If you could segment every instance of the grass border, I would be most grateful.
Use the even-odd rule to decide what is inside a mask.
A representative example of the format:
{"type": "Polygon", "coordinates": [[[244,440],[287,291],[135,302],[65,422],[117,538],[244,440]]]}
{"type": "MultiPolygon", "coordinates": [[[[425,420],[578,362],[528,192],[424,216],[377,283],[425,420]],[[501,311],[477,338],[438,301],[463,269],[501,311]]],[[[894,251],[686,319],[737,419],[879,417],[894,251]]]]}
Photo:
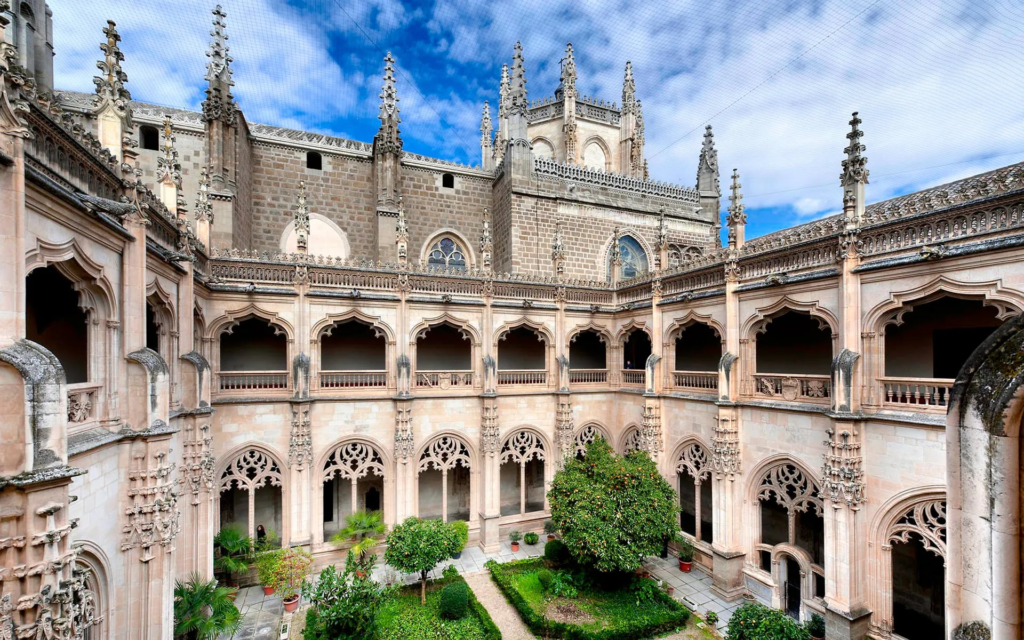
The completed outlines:
{"type": "Polygon", "coordinates": [[[624,623],[613,628],[596,631],[589,631],[577,625],[548,620],[535,612],[526,600],[512,584],[512,578],[505,569],[531,566],[544,567],[543,559],[532,558],[500,564],[491,559],[485,564],[493,579],[507,600],[517,611],[524,622],[535,635],[552,638],[562,638],[566,640],[640,640],[665,633],[685,626],[691,615],[690,611],[665,593],[658,594],[675,611],[675,615],[670,619],[658,624],[624,623]]]}

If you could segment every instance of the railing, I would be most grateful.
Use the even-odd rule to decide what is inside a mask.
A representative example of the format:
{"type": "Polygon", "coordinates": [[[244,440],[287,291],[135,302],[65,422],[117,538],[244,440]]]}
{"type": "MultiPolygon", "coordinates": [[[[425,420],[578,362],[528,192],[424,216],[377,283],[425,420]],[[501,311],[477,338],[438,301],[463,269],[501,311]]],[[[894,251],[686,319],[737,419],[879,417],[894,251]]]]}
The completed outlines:
{"type": "Polygon", "coordinates": [[[645,370],[628,370],[624,369],[622,372],[622,384],[625,386],[645,386],[645,370]]]}
{"type": "Polygon", "coordinates": [[[498,386],[527,385],[545,385],[547,381],[547,376],[546,371],[540,370],[521,370],[517,371],[498,371],[498,386]]]}
{"type": "Polygon", "coordinates": [[[373,388],[382,388],[387,386],[387,371],[321,371],[320,376],[320,389],[373,388]]]}
{"type": "Polygon", "coordinates": [[[69,424],[77,424],[89,422],[95,419],[98,406],[101,385],[93,383],[77,383],[67,385],[67,394],[68,398],[67,405],[67,416],[69,424]]]}
{"type": "Polygon", "coordinates": [[[248,391],[271,390],[283,390],[289,388],[289,374],[285,372],[223,372],[218,373],[218,391],[248,391]]]}
{"type": "Polygon", "coordinates": [[[606,384],[608,381],[608,371],[605,369],[578,369],[569,371],[569,380],[570,384],[606,384]]]}
{"type": "Polygon", "coordinates": [[[831,381],[829,376],[819,375],[784,374],[754,374],[754,395],[762,397],[776,398],[788,401],[802,401],[826,403],[831,396],[831,381]]]}
{"type": "Polygon", "coordinates": [[[884,390],[883,405],[915,410],[944,412],[948,406],[950,392],[954,379],[916,378],[880,378],[884,390]]]}
{"type": "Polygon", "coordinates": [[[474,375],[472,371],[416,371],[415,387],[420,388],[434,388],[438,389],[461,388],[469,388],[473,386],[474,380],[474,375]]]}
{"type": "Polygon", "coordinates": [[[717,391],[718,387],[718,372],[680,371],[672,371],[672,378],[673,387],[678,388],[691,389],[701,391],[717,391]]]}

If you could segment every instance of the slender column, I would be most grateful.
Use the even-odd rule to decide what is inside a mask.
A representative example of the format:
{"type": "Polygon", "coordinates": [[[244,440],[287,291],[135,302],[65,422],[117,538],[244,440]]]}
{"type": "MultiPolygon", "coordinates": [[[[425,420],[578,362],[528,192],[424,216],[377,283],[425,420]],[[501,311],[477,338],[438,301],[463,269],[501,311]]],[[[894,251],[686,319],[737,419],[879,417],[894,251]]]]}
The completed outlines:
{"type": "Polygon", "coordinates": [[[481,444],[482,458],[482,467],[481,480],[483,487],[483,499],[481,507],[479,544],[485,553],[496,553],[500,548],[499,526],[500,510],[500,442],[498,418],[497,396],[485,394],[482,410],[481,444]]]}

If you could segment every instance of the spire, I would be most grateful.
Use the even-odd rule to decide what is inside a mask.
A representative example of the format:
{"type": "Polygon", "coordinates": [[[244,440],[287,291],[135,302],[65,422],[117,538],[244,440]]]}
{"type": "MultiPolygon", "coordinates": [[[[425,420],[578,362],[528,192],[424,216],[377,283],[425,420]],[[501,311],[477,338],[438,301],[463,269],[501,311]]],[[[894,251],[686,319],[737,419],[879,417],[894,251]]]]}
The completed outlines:
{"type": "Polygon", "coordinates": [[[511,82],[509,72],[508,64],[503,63],[499,89],[499,101],[498,112],[499,118],[507,118],[511,105],[511,82]]]}
{"type": "MultiPolygon", "coordinates": [[[[565,161],[570,164],[577,164],[577,130],[575,101],[577,97],[576,82],[576,72],[572,44],[567,44],[565,57],[561,61],[561,81],[555,96],[558,100],[564,101],[563,110],[563,135],[565,154],[565,161]]],[[[557,267],[561,268],[560,262],[557,267]]]]}
{"type": "Polygon", "coordinates": [[[742,247],[745,241],[745,227],[746,219],[745,208],[742,202],[743,197],[740,190],[742,186],[739,182],[739,177],[738,170],[734,168],[731,178],[732,178],[730,189],[731,193],[729,197],[730,203],[728,210],[727,220],[728,232],[728,241],[730,248],[738,249],[742,247]]]}
{"type": "Polygon", "coordinates": [[[403,144],[400,135],[399,124],[401,120],[399,116],[398,98],[395,84],[394,69],[394,59],[389,51],[384,58],[385,64],[382,89],[379,95],[381,101],[379,117],[381,125],[374,142],[381,144],[381,151],[385,153],[394,152],[400,152],[403,144]]]}
{"type": "Polygon", "coordinates": [[[492,254],[493,248],[489,217],[489,210],[484,207],[482,224],[483,223],[480,240],[480,245],[483,268],[490,271],[492,264],[492,254]]]}
{"type": "MultiPolygon", "coordinates": [[[[131,94],[124,86],[128,79],[126,74],[122,69],[121,64],[124,60],[124,56],[119,47],[120,37],[117,31],[115,22],[108,20],[107,25],[103,30],[106,40],[100,47],[104,54],[104,59],[96,64],[102,75],[94,77],[95,90],[97,95],[96,102],[96,113],[110,107],[123,122],[125,128],[132,128],[131,94]]],[[[120,147],[120,135],[117,142],[120,147]]]]}
{"type": "Polygon", "coordinates": [[[195,207],[195,220],[202,222],[208,222],[212,224],[214,217],[212,206],[209,199],[209,195],[210,181],[207,168],[205,166],[201,170],[195,207]]]}
{"type": "Polygon", "coordinates": [[[512,113],[521,113],[525,115],[528,108],[525,69],[521,43],[517,41],[514,50],[512,73],[511,82],[510,107],[512,113]]]}
{"type": "Polygon", "coordinates": [[[486,170],[490,170],[494,168],[494,153],[492,141],[493,137],[492,132],[492,124],[490,112],[489,102],[485,100],[480,128],[481,134],[481,166],[486,170]]]}
{"type": "Polygon", "coordinates": [[[861,143],[863,133],[858,126],[863,122],[858,116],[858,112],[853,112],[850,122],[851,130],[846,136],[850,142],[844,150],[848,157],[842,162],[843,172],[840,177],[842,186],[848,189],[855,185],[863,185],[868,183],[867,158],[861,155],[866,149],[865,145],[861,143]]]}
{"type": "Polygon", "coordinates": [[[296,236],[296,246],[299,253],[307,253],[308,245],[308,238],[310,227],[308,208],[306,204],[306,193],[304,180],[299,182],[299,194],[297,200],[297,207],[294,214],[294,225],[296,236]]]}
{"type": "Polygon", "coordinates": [[[643,115],[642,104],[638,99],[635,103],[635,123],[633,133],[633,142],[631,146],[631,159],[630,157],[631,170],[630,174],[635,177],[643,177],[645,169],[645,161],[643,156],[645,140],[645,129],[643,115]]]}
{"type": "Polygon", "coordinates": [[[234,121],[236,107],[231,90],[233,83],[230,65],[233,59],[228,54],[229,48],[226,44],[228,37],[225,32],[225,14],[219,4],[213,11],[213,29],[210,33],[212,40],[206,55],[209,59],[205,78],[208,82],[208,87],[205,91],[207,97],[201,105],[205,121],[220,120],[230,126],[234,121]]]}
{"type": "Polygon", "coordinates": [[[697,177],[698,189],[704,191],[713,191],[720,196],[720,188],[718,179],[719,175],[717,152],[714,145],[714,137],[711,125],[706,125],[702,147],[699,159],[697,177]],[[704,184],[702,184],[702,176],[708,176],[704,184]]]}
{"type": "Polygon", "coordinates": [[[576,97],[576,80],[577,76],[574,58],[573,45],[568,43],[566,49],[565,56],[561,61],[561,69],[560,84],[555,93],[555,98],[559,100],[566,96],[571,97],[576,97]]]}
{"type": "Polygon", "coordinates": [[[635,95],[636,89],[631,62],[627,60],[625,68],[625,73],[622,94],[622,99],[621,114],[625,115],[633,112],[636,104],[635,95]]]}

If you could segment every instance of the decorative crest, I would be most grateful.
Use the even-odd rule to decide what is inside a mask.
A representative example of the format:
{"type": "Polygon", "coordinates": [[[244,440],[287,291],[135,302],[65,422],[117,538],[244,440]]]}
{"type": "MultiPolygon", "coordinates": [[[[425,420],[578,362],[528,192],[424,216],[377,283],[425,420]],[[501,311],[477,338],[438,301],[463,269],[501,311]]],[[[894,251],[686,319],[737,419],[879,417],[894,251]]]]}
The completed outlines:
{"type": "Polygon", "coordinates": [[[858,112],[854,112],[850,121],[851,130],[846,136],[850,142],[844,150],[847,156],[842,162],[843,172],[840,177],[842,186],[847,187],[858,184],[867,184],[869,171],[866,167],[867,158],[861,155],[867,149],[861,142],[863,133],[858,126],[863,122],[858,116],[858,112]]]}
{"type": "Polygon", "coordinates": [[[104,54],[104,59],[96,63],[102,75],[94,77],[95,90],[97,95],[96,106],[98,110],[110,105],[128,128],[132,127],[131,96],[125,85],[128,79],[127,75],[122,69],[121,64],[124,60],[124,56],[119,47],[120,37],[117,31],[115,21],[108,20],[103,32],[107,39],[100,47],[104,54]]]}
{"type": "Polygon", "coordinates": [[[621,114],[624,115],[635,112],[636,103],[635,96],[636,89],[631,62],[627,60],[625,68],[625,74],[622,93],[622,103],[621,114]]]}
{"type": "Polygon", "coordinates": [[[198,194],[197,195],[195,217],[197,221],[207,221],[212,225],[214,217],[212,207],[209,199],[209,193],[210,181],[207,168],[203,167],[200,174],[198,194]]]}
{"type": "Polygon", "coordinates": [[[308,208],[306,202],[306,191],[304,181],[300,181],[299,188],[299,194],[297,200],[297,207],[294,215],[297,249],[300,253],[306,253],[308,246],[308,237],[310,226],[308,208]]]}
{"type": "Polygon", "coordinates": [[[171,115],[165,115],[163,126],[163,152],[162,157],[158,158],[158,166],[157,177],[158,181],[162,181],[166,178],[170,179],[176,187],[180,188],[182,179],[181,166],[178,160],[178,153],[175,147],[175,138],[172,132],[171,121],[171,115]]]}
{"type": "Polygon", "coordinates": [[[569,42],[566,47],[565,57],[561,61],[561,69],[560,84],[556,92],[555,98],[568,97],[576,98],[576,82],[577,74],[575,65],[573,47],[569,42]]]}
{"type": "Polygon", "coordinates": [[[485,147],[491,145],[493,131],[489,105],[489,101],[485,101],[483,111],[480,130],[481,132],[481,142],[485,147]]]}

